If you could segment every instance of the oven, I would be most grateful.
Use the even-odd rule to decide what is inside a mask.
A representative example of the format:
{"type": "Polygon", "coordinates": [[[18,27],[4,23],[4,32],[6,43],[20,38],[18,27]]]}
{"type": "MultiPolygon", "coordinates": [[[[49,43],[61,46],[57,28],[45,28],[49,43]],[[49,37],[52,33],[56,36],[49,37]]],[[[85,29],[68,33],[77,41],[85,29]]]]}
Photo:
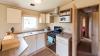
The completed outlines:
{"type": "Polygon", "coordinates": [[[52,45],[55,44],[55,41],[57,39],[51,36],[48,36],[48,45],[52,45]]]}
{"type": "Polygon", "coordinates": [[[54,30],[49,32],[48,33],[47,45],[49,49],[50,48],[52,51],[56,52],[56,35],[61,33],[62,31],[62,27],[58,26],[54,26],[54,30]]]}

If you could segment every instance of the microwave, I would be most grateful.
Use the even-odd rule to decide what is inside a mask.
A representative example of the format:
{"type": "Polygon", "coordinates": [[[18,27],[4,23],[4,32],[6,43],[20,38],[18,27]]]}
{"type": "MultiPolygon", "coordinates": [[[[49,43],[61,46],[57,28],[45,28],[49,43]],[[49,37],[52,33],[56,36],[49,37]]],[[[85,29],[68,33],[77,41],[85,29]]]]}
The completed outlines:
{"type": "Polygon", "coordinates": [[[59,18],[59,22],[64,23],[62,22],[71,23],[72,19],[71,21],[71,16],[69,15],[63,15],[65,16],[60,16],[59,18]]]}

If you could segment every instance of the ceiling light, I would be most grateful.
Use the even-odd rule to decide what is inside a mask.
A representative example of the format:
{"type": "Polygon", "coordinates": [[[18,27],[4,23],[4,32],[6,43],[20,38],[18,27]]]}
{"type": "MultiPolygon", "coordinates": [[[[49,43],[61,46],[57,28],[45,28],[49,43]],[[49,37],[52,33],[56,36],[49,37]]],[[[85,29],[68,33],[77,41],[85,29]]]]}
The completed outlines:
{"type": "Polygon", "coordinates": [[[42,3],[42,0],[34,0],[34,2],[38,4],[42,3]]]}
{"type": "Polygon", "coordinates": [[[36,5],[32,3],[29,5],[34,6],[36,5]]]}

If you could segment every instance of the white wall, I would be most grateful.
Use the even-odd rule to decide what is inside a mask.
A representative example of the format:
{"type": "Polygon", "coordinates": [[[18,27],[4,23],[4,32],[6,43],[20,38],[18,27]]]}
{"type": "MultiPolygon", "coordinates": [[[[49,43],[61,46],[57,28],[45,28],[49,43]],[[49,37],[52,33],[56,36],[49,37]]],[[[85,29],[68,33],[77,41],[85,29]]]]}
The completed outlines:
{"type": "MultiPolygon", "coordinates": [[[[99,4],[99,0],[90,0],[92,1],[88,0],[76,0],[74,1],[69,3],[61,7],[60,10],[65,10],[71,8],[72,8],[73,4],[75,4],[77,8],[81,8],[90,6],[99,4]]],[[[55,23],[48,24],[52,27],[50,28],[53,28],[53,26],[58,25],[58,26],[62,26],[63,27],[65,32],[72,33],[72,23],[59,23],[58,19],[57,21],[58,18],[56,16],[55,21],[55,23]]]]}
{"type": "Polygon", "coordinates": [[[99,12],[93,12],[92,15],[93,20],[92,18],[93,21],[92,22],[93,26],[92,24],[92,54],[97,55],[98,53],[98,48],[99,50],[98,45],[99,47],[98,42],[98,38],[99,40],[98,36],[99,32],[98,34],[98,27],[99,23],[98,25],[99,21],[99,18],[98,20],[99,16],[99,12]]]}
{"type": "Polygon", "coordinates": [[[73,24],[69,23],[59,23],[59,17],[55,17],[54,23],[49,24],[49,25],[53,30],[54,26],[59,26],[63,27],[63,31],[68,33],[72,33],[72,31],[71,27],[72,29],[71,25],[73,24]]]}
{"type": "Polygon", "coordinates": [[[1,37],[6,33],[4,32],[8,32],[12,25],[13,26],[14,26],[16,30],[16,31],[20,31],[21,26],[19,25],[21,24],[7,24],[7,20],[6,17],[7,19],[6,14],[7,16],[6,11],[6,7],[2,5],[0,5],[0,37],[1,37]]]}
{"type": "Polygon", "coordinates": [[[73,4],[75,4],[77,8],[81,8],[91,6],[96,5],[100,3],[100,0],[75,0],[72,2],[68,3],[60,8],[62,9],[60,10],[64,10],[67,9],[72,8],[73,4]]]}

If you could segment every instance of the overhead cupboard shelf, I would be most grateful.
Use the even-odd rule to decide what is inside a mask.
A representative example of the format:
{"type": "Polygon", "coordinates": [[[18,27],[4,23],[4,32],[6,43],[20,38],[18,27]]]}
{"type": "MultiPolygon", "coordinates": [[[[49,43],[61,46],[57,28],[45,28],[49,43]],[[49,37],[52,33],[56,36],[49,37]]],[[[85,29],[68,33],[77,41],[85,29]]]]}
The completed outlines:
{"type": "Polygon", "coordinates": [[[61,23],[71,23],[72,21],[72,9],[71,8],[67,10],[64,10],[60,11],[59,16],[60,16],[59,21],[61,23]]]}
{"type": "Polygon", "coordinates": [[[11,8],[7,8],[7,23],[21,23],[21,13],[22,11],[18,9],[11,8]]]}
{"type": "Polygon", "coordinates": [[[48,13],[41,13],[39,17],[39,23],[54,23],[54,16],[53,16],[48,13]]]}
{"type": "Polygon", "coordinates": [[[60,16],[66,15],[70,15],[71,13],[71,9],[67,9],[69,10],[64,10],[60,11],[60,16]]]}

